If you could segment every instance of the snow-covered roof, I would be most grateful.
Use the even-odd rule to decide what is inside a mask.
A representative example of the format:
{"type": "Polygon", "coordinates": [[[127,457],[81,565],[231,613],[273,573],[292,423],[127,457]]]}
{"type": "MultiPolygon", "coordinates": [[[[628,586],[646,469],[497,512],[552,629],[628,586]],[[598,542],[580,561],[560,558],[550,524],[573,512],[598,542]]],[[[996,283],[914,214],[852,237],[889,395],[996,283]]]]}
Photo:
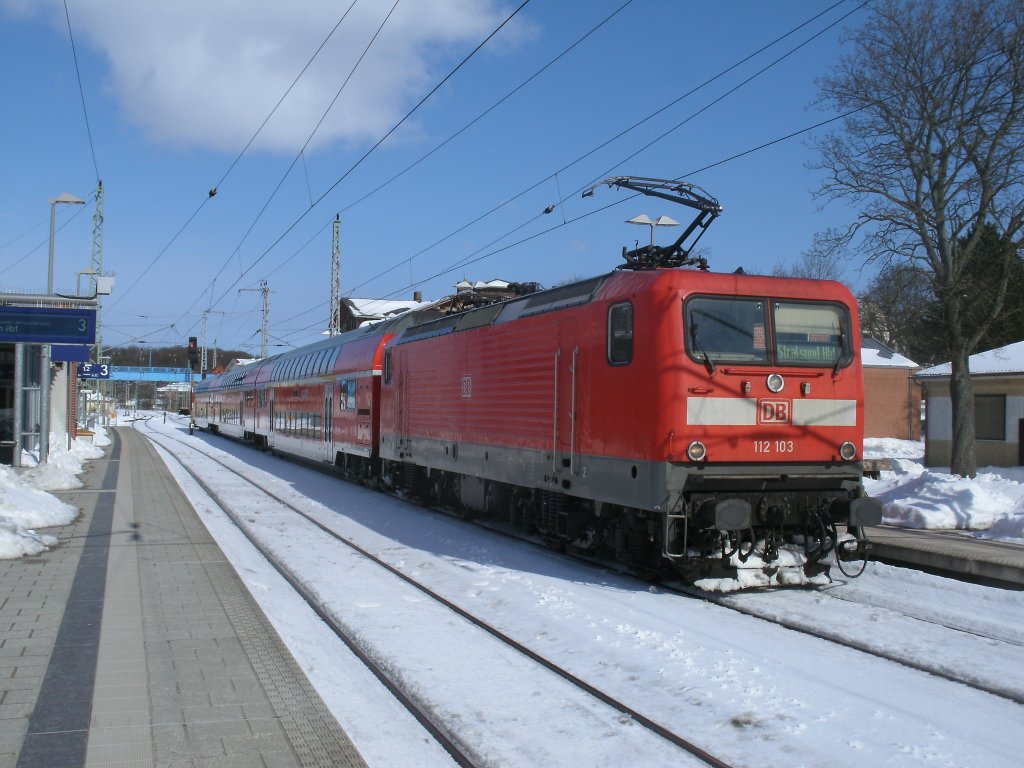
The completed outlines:
{"type": "Polygon", "coordinates": [[[876,339],[865,337],[862,341],[861,358],[862,366],[870,367],[919,368],[917,364],[910,360],[876,339]]]}
{"type": "Polygon", "coordinates": [[[456,290],[460,293],[471,290],[479,291],[494,290],[507,290],[510,284],[508,281],[498,278],[487,281],[482,281],[470,282],[465,278],[455,285],[456,290]]]}
{"type": "MultiPolygon", "coordinates": [[[[1024,374],[1024,340],[1003,347],[969,356],[969,369],[972,374],[1024,374]]],[[[946,376],[951,376],[951,363],[947,363],[922,370],[917,375],[922,377],[933,376],[937,377],[946,376]]]]}
{"type": "Polygon", "coordinates": [[[225,372],[252,364],[262,359],[262,358],[257,357],[255,358],[235,358],[229,361],[224,367],[225,372]]]}
{"type": "Polygon", "coordinates": [[[353,317],[367,319],[383,319],[402,312],[425,306],[431,302],[418,302],[413,300],[405,301],[392,301],[376,299],[344,298],[343,301],[350,307],[353,317]]]}

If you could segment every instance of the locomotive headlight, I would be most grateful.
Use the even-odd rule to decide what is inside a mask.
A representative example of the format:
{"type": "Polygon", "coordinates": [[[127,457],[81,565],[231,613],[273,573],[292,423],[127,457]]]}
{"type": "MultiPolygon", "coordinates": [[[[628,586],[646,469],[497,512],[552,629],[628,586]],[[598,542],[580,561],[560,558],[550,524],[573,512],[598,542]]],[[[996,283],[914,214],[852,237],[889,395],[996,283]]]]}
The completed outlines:
{"type": "Polygon", "coordinates": [[[855,445],[851,442],[847,441],[842,444],[839,449],[839,454],[842,459],[846,461],[849,461],[855,458],[857,453],[855,445]]]}
{"type": "Polygon", "coordinates": [[[706,458],[706,447],[699,441],[694,441],[688,446],[687,453],[688,457],[694,462],[701,461],[706,458]]]}
{"type": "Polygon", "coordinates": [[[774,373],[768,376],[766,383],[768,389],[773,393],[778,393],[784,388],[784,379],[780,374],[774,373]]]}

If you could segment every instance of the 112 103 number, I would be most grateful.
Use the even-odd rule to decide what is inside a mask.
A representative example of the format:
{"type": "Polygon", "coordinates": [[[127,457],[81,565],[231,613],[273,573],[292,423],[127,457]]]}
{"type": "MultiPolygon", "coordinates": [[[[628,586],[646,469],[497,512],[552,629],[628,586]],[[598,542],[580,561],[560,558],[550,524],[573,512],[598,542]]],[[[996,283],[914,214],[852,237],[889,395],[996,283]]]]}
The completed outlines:
{"type": "Polygon", "coordinates": [[[777,440],[773,441],[767,440],[754,440],[754,452],[759,454],[774,453],[791,453],[795,450],[793,441],[787,440],[777,440]]]}

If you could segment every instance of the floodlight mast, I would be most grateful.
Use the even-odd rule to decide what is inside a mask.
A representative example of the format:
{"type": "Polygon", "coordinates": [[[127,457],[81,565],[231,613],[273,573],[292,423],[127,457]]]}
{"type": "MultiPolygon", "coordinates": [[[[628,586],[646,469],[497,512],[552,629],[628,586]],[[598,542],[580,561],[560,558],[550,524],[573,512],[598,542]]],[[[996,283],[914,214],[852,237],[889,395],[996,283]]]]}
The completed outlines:
{"type": "Polygon", "coordinates": [[[698,214],[676,241],[668,246],[649,245],[630,250],[623,246],[622,256],[627,262],[618,269],[645,269],[668,268],[696,265],[701,270],[709,270],[707,260],[702,257],[691,257],[690,254],[710,224],[724,211],[720,202],[697,185],[671,180],[637,177],[621,176],[608,178],[590,187],[583,193],[583,197],[591,196],[596,188],[604,184],[628,189],[683,205],[697,210],[698,214]],[[683,243],[698,229],[700,230],[693,242],[684,248],[683,243]]]}

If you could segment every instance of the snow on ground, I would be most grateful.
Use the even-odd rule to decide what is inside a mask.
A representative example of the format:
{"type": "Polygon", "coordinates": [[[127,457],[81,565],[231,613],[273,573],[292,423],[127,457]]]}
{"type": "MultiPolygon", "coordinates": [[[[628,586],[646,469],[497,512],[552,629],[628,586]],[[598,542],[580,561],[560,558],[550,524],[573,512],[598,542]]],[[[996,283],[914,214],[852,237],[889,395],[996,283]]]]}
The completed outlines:
{"type": "MultiPolygon", "coordinates": [[[[277,493],[311,510],[319,521],[441,591],[445,596],[673,728],[678,728],[735,764],[926,766],[1019,766],[1019,706],[899,665],[893,665],[588,566],[368,491],[204,433],[189,438],[183,425],[153,419],[153,428],[241,460],[277,493]]],[[[208,462],[196,464],[220,497],[240,500],[243,520],[302,580],[317,587],[318,596],[412,688],[421,692],[458,732],[464,733],[497,765],[694,765],[626,721],[611,720],[549,675],[538,673],[503,651],[488,650],[488,638],[433,610],[420,596],[366,572],[365,565],[283,510],[242,497],[229,475],[208,462]]],[[[805,615],[807,622],[870,639],[872,643],[937,659],[945,669],[976,671],[977,678],[1022,689],[1022,595],[876,564],[852,585],[839,579],[835,589],[754,593],[729,599],[770,603],[781,615],[805,615]]],[[[315,686],[372,766],[451,765],[336,640],[225,519],[210,499],[171,460],[167,462],[204,521],[315,686]]],[[[894,503],[922,509],[921,518],[956,505],[981,519],[983,510],[967,507],[1010,495],[1021,479],[1003,479],[1000,488],[984,477],[953,489],[920,466],[921,444],[870,445],[871,455],[903,456],[874,488],[894,503]]],[[[4,502],[26,478],[68,488],[89,446],[65,453],[55,440],[52,466],[0,477],[4,502]]]]}
{"type": "MultiPolygon", "coordinates": [[[[210,461],[198,460],[175,440],[184,440],[228,463],[314,516],[319,522],[545,656],[734,765],[857,766],[1019,766],[1018,705],[978,691],[645,584],[331,478],[227,440],[198,433],[193,438],[154,419],[155,442],[184,458],[221,499],[230,499],[243,525],[302,582],[313,587],[322,608],[342,622],[360,643],[495,765],[684,766],[695,764],[621,718],[606,719],[586,699],[504,651],[401,584],[396,584],[277,504],[260,499],[210,461]]],[[[838,578],[832,588],[748,593],[727,598],[768,608],[876,647],[927,659],[945,670],[1018,692],[1024,685],[1024,593],[968,584],[875,563],[855,582],[838,578]]],[[[290,591],[260,559],[235,560],[248,546],[210,498],[169,457],[164,457],[194,506],[317,689],[372,766],[450,765],[421,754],[415,737],[383,710],[394,705],[346,664],[344,651],[327,652],[329,638],[315,639],[323,623],[300,621],[302,609],[265,603],[290,591]]]]}
{"type": "Polygon", "coordinates": [[[865,440],[865,458],[893,458],[893,470],[882,472],[878,480],[866,479],[865,484],[868,494],[880,499],[884,505],[883,523],[904,528],[964,531],[976,537],[1024,542],[1024,467],[982,467],[975,478],[964,478],[950,473],[948,468],[923,467],[924,442],[870,438],[865,440]]]}
{"type": "Polygon", "coordinates": [[[67,490],[81,486],[77,477],[85,460],[103,457],[102,447],[110,441],[101,429],[95,436],[94,445],[79,439],[73,441],[69,449],[65,436],[51,433],[49,461],[40,466],[33,455],[23,451],[22,457],[23,471],[0,465],[0,560],[34,555],[57,544],[57,539],[50,535],[37,533],[36,529],[69,524],[79,514],[76,508],[62,502],[46,491],[67,490]]]}
{"type": "MultiPolygon", "coordinates": [[[[866,479],[865,484],[869,494],[880,499],[885,506],[884,523],[898,527],[937,530],[958,530],[978,537],[1024,542],[1024,467],[980,468],[977,478],[969,479],[950,474],[948,468],[924,468],[924,442],[878,438],[865,439],[865,458],[892,458],[893,470],[882,472],[879,480],[866,479]]],[[[30,467],[19,472],[0,465],[0,559],[37,553],[57,542],[50,537],[36,533],[34,529],[63,525],[74,519],[76,511],[44,491],[71,490],[79,485],[77,478],[84,461],[102,456],[101,447],[110,443],[103,428],[99,426],[91,444],[79,439],[68,450],[65,436],[51,435],[50,461],[44,466],[35,466],[35,457],[23,452],[23,466],[30,467]]]]}

